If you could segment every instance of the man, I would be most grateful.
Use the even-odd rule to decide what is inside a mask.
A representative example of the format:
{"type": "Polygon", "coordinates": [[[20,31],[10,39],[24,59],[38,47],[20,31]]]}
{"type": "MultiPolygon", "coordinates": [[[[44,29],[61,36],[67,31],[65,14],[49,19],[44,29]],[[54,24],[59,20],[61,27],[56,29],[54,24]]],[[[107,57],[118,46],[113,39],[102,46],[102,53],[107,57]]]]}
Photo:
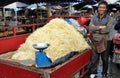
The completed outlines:
{"type": "MultiPolygon", "coordinates": [[[[99,60],[99,56],[101,56],[102,62],[103,66],[102,64],[103,69],[102,74],[103,78],[106,78],[107,77],[108,63],[108,58],[109,52],[107,51],[108,49],[107,50],[108,45],[107,44],[108,36],[110,29],[113,24],[112,23],[113,21],[111,17],[107,14],[108,6],[107,2],[105,1],[101,1],[98,5],[98,14],[96,15],[91,18],[91,21],[89,25],[89,29],[91,30],[93,34],[93,38],[92,41],[93,39],[93,44],[98,43],[99,46],[96,45],[95,48],[98,48],[94,51],[97,51],[92,53],[94,54],[92,57],[92,62],[93,66],[91,67],[97,68],[97,65],[99,60]],[[96,58],[93,57],[95,56],[96,58]]],[[[92,70],[92,74],[93,72],[95,70],[92,70]]]]}

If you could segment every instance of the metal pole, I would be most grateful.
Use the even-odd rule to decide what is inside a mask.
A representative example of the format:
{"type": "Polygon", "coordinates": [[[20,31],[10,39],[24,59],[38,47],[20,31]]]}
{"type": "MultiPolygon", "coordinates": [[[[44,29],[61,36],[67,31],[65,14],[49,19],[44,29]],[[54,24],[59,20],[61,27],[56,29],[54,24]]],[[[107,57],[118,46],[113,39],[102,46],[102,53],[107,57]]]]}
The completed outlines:
{"type": "Polygon", "coordinates": [[[49,3],[47,5],[48,14],[47,12],[48,17],[52,15],[51,12],[51,7],[49,3]]]}
{"type": "Polygon", "coordinates": [[[72,9],[71,4],[69,4],[69,16],[71,16],[71,13],[72,9]]]}
{"type": "Polygon", "coordinates": [[[5,16],[5,8],[3,8],[3,12],[4,18],[4,26],[5,24],[6,19],[5,16]]]}
{"type": "Polygon", "coordinates": [[[14,11],[15,9],[15,13],[16,21],[16,25],[18,25],[17,22],[18,24],[17,19],[17,11],[15,7],[14,11]]]}

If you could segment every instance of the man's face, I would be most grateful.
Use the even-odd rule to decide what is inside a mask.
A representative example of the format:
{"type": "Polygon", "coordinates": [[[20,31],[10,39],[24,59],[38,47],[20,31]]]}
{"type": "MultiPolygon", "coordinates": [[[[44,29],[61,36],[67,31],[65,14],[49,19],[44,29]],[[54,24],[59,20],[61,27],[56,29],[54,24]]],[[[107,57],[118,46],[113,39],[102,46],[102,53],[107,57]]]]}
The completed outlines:
{"type": "Polygon", "coordinates": [[[100,14],[105,14],[107,10],[107,8],[105,4],[100,4],[98,8],[99,15],[100,14]]]}

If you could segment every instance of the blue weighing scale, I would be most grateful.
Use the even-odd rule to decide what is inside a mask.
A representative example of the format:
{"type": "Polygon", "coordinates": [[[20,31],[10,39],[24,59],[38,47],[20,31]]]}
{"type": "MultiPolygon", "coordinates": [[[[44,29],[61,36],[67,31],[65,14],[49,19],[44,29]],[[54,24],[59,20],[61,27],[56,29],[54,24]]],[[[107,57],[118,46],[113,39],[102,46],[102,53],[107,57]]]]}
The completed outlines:
{"type": "Polygon", "coordinates": [[[41,43],[39,44],[33,44],[33,47],[38,50],[40,51],[36,51],[35,55],[36,57],[36,63],[38,68],[43,67],[47,67],[51,65],[52,64],[52,60],[51,62],[50,58],[48,58],[48,57],[44,51],[42,51],[50,46],[48,43],[41,43]]]}

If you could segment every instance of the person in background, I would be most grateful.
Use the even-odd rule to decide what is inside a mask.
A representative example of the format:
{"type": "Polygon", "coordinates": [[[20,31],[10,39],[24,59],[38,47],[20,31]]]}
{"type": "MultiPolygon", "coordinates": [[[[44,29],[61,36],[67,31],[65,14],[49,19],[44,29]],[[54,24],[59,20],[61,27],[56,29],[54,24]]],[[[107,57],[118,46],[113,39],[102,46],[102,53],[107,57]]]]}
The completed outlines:
{"type": "Polygon", "coordinates": [[[103,78],[107,78],[108,64],[108,59],[109,55],[108,48],[109,47],[107,42],[111,26],[113,25],[112,22],[113,24],[113,19],[109,16],[107,12],[108,8],[108,3],[105,1],[101,1],[98,5],[98,14],[92,17],[89,25],[89,29],[92,31],[93,35],[92,42],[93,40],[94,50],[92,58],[92,66],[90,70],[91,70],[91,73],[96,73],[97,75],[97,66],[99,61],[99,57],[101,56],[102,64],[102,69],[103,67],[102,74],[103,78]]]}
{"type": "Polygon", "coordinates": [[[115,24],[114,28],[117,32],[115,34],[113,38],[114,48],[113,62],[114,63],[116,63],[118,68],[120,69],[120,19],[118,19],[116,24],[115,24]]]}
{"type": "Polygon", "coordinates": [[[111,15],[110,13],[111,18],[112,16],[114,20],[113,23],[113,25],[110,30],[108,44],[109,42],[109,52],[110,58],[112,61],[113,56],[113,52],[114,48],[113,39],[114,34],[117,32],[114,28],[114,27],[118,20],[120,16],[119,14],[119,10],[116,8],[112,8],[111,12],[114,14],[111,15]]]}

